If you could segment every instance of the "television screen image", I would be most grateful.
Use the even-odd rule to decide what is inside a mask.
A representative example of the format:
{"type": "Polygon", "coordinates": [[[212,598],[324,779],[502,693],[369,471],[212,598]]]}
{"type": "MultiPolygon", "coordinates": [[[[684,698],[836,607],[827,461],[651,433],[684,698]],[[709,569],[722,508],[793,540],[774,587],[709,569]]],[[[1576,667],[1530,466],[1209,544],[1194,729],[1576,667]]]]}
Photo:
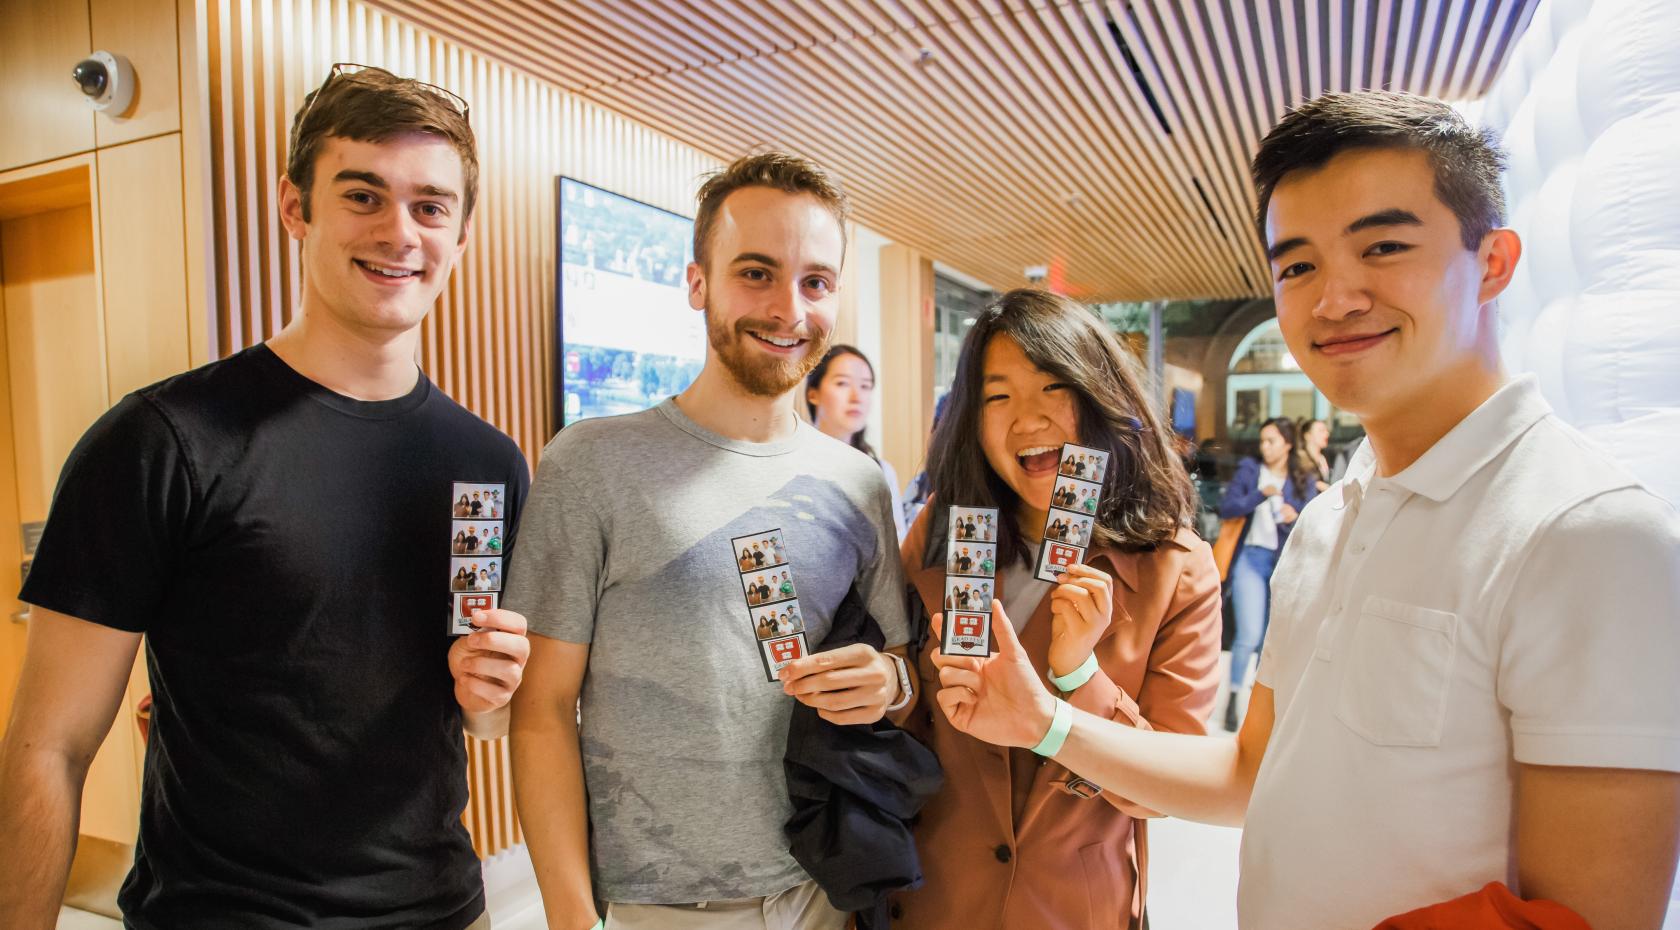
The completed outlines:
{"type": "Polygon", "coordinates": [[[559,259],[556,399],[562,427],[586,418],[629,413],[650,407],[686,388],[699,373],[705,357],[706,338],[703,316],[688,306],[684,271],[692,256],[692,220],[572,179],[560,178],[558,221],[559,259]]]}

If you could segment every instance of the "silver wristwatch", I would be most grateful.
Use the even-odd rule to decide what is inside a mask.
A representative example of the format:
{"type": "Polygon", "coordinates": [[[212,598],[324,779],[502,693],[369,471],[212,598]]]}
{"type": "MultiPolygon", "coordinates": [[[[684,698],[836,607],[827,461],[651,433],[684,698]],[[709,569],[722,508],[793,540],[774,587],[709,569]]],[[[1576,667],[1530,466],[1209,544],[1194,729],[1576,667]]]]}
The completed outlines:
{"type": "Polygon", "coordinates": [[[896,665],[901,692],[901,696],[897,702],[886,707],[885,711],[889,713],[898,711],[908,705],[913,696],[907,662],[901,657],[889,651],[882,654],[893,660],[896,665]]]}

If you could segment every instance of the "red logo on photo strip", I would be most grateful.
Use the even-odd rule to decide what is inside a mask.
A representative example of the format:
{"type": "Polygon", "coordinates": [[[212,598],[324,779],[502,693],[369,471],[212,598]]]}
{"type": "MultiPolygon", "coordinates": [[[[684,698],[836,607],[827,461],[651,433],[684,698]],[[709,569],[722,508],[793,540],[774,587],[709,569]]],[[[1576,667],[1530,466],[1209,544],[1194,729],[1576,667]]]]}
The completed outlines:
{"type": "Polygon", "coordinates": [[[975,614],[954,614],[953,619],[953,632],[956,637],[977,639],[981,637],[983,626],[986,620],[985,615],[975,614]]]}
{"type": "Polygon", "coordinates": [[[1053,567],[1066,568],[1076,563],[1079,556],[1079,550],[1074,547],[1052,543],[1047,557],[1049,565],[1053,567]]]}
{"type": "Polygon", "coordinates": [[[488,610],[493,609],[493,597],[488,594],[470,594],[461,596],[460,603],[461,614],[463,618],[470,617],[474,610],[488,610]]]}
{"type": "Polygon", "coordinates": [[[769,644],[773,661],[777,663],[790,662],[801,657],[800,642],[798,638],[773,642],[769,644]]]}

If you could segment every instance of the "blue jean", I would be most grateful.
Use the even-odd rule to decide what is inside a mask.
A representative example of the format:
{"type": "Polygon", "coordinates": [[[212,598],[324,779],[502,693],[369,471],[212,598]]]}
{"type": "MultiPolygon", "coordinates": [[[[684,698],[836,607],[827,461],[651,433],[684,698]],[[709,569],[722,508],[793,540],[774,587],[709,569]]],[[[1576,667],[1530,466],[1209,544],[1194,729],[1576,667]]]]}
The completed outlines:
{"type": "Polygon", "coordinates": [[[1277,563],[1278,551],[1245,544],[1240,550],[1231,571],[1231,593],[1235,618],[1235,634],[1233,639],[1230,673],[1230,682],[1233,690],[1243,687],[1249,660],[1261,649],[1269,618],[1269,582],[1277,563]]]}

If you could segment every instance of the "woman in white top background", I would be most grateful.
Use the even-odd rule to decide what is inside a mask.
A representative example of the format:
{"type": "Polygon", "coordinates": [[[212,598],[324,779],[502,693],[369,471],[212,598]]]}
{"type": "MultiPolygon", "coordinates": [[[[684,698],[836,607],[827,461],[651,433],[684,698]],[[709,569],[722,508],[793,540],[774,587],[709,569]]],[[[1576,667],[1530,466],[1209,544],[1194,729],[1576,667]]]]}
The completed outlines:
{"type": "Polygon", "coordinates": [[[892,511],[898,538],[902,541],[906,531],[900,485],[896,473],[889,463],[879,457],[864,438],[864,430],[872,408],[875,380],[874,367],[859,349],[848,345],[835,344],[808,376],[805,400],[808,415],[819,430],[856,448],[873,458],[882,469],[892,495],[892,511]]]}
{"type": "Polygon", "coordinates": [[[1295,424],[1286,417],[1265,420],[1260,429],[1260,458],[1244,458],[1226,489],[1219,510],[1221,519],[1247,518],[1232,559],[1229,579],[1236,629],[1231,650],[1230,683],[1232,698],[1227,704],[1225,728],[1235,733],[1238,723],[1239,695],[1246,681],[1249,660],[1260,652],[1269,618],[1270,595],[1269,584],[1279,554],[1301,509],[1319,492],[1315,472],[1297,443],[1295,424]]]}

